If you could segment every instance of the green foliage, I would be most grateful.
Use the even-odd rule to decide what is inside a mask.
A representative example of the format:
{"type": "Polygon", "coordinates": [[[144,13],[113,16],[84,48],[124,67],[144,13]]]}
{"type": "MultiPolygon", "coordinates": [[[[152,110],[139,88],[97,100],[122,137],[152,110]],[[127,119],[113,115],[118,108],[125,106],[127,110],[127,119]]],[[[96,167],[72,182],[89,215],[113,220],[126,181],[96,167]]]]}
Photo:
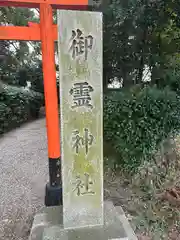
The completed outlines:
{"type": "Polygon", "coordinates": [[[33,91],[25,90],[20,88],[9,86],[4,86],[3,90],[0,94],[0,133],[2,133],[8,130],[21,125],[24,121],[25,122],[30,119],[38,116],[39,110],[43,103],[43,96],[40,94],[33,91]]]}
{"type": "Polygon", "coordinates": [[[146,160],[148,161],[152,158],[160,143],[170,135],[178,131],[180,127],[180,97],[175,92],[168,90],[160,90],[154,87],[143,87],[145,88],[136,87],[128,91],[109,92],[104,98],[104,138],[106,142],[111,144],[119,156],[116,160],[116,165],[119,167],[123,166],[125,168],[131,171],[135,171],[140,164],[146,160]]]}
{"type": "MultiPolygon", "coordinates": [[[[28,75],[28,69],[32,69],[36,67],[36,63],[39,59],[40,53],[38,52],[40,43],[36,43],[24,41],[9,41],[3,40],[5,41],[0,41],[0,62],[1,80],[9,84],[19,86],[26,86],[29,77],[28,75]]],[[[37,21],[35,13],[32,9],[25,8],[3,7],[0,10],[0,25],[7,25],[9,24],[17,26],[27,26],[29,21],[37,21]]]]}
{"type": "Polygon", "coordinates": [[[168,58],[168,66],[163,71],[161,68],[161,76],[158,80],[157,78],[156,84],[158,88],[162,89],[168,86],[171,90],[176,92],[179,96],[180,94],[180,67],[179,54],[175,54],[175,55],[168,58]]]}
{"type": "MultiPolygon", "coordinates": [[[[180,64],[179,60],[180,42],[180,22],[179,18],[180,8],[177,0],[172,1],[166,0],[151,1],[151,0],[114,0],[109,2],[108,8],[105,9],[104,18],[104,87],[111,83],[115,77],[124,84],[122,91],[108,93],[104,99],[104,133],[105,141],[115,149],[118,155],[114,164],[125,167],[129,170],[134,170],[145,160],[149,161],[158,148],[161,141],[174,132],[179,130],[179,106],[180,84],[180,64]],[[141,84],[145,79],[144,69],[148,69],[150,77],[149,87],[141,88],[137,85],[141,84]]],[[[113,149],[111,151],[114,157],[113,149]]]]}
{"type": "Polygon", "coordinates": [[[143,71],[146,65],[149,67],[151,74],[151,83],[157,82],[157,81],[162,78],[163,71],[168,68],[169,58],[179,51],[180,41],[180,22],[179,17],[180,9],[178,0],[171,1],[167,0],[166,1],[162,0],[155,1],[147,0],[114,0],[109,2],[108,6],[104,12],[104,85],[107,86],[107,83],[112,82],[113,78],[117,77],[119,81],[123,81],[123,86],[128,88],[143,81],[143,71]]]}
{"type": "Polygon", "coordinates": [[[29,75],[31,75],[31,81],[30,79],[31,85],[31,89],[37,92],[42,93],[44,94],[44,90],[43,77],[42,65],[40,62],[36,67],[32,69],[29,69],[29,75]]]}

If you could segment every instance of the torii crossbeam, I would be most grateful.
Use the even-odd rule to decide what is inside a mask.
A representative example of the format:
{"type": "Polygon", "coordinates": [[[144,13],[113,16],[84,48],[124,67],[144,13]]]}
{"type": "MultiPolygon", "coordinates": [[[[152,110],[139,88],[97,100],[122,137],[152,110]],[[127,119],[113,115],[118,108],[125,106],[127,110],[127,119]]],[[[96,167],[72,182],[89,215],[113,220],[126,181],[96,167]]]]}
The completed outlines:
{"type": "Polygon", "coordinates": [[[10,26],[0,26],[0,40],[12,40],[35,41],[41,41],[42,45],[42,58],[43,66],[44,88],[45,98],[46,120],[47,129],[48,147],[49,169],[49,182],[46,186],[45,206],[53,206],[62,204],[62,191],[60,159],[60,132],[58,110],[57,90],[56,83],[55,57],[54,50],[54,43],[57,39],[57,26],[53,24],[53,20],[52,9],[72,9],[85,10],[88,6],[93,4],[93,0],[0,0],[0,7],[10,6],[17,7],[40,8],[40,24],[30,23],[28,27],[10,26]]]}

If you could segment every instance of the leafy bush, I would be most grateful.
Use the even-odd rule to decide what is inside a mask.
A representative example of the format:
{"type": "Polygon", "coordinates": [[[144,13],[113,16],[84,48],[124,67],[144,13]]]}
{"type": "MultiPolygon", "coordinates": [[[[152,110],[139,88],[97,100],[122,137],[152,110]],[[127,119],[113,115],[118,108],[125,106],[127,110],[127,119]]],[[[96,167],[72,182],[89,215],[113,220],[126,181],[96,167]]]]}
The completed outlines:
{"type": "Polygon", "coordinates": [[[20,126],[23,122],[25,122],[29,119],[34,118],[38,116],[39,110],[43,103],[43,96],[40,94],[33,91],[31,91],[16,87],[7,85],[3,85],[3,90],[0,94],[0,133],[2,133],[14,127],[20,126]]]}
{"type": "Polygon", "coordinates": [[[5,103],[1,102],[0,103],[0,134],[4,132],[7,127],[8,123],[8,120],[12,114],[11,108],[8,107],[5,103]]]}
{"type": "Polygon", "coordinates": [[[108,143],[112,145],[113,149],[117,152],[118,156],[115,163],[118,167],[122,166],[128,170],[135,171],[142,161],[146,161],[151,159],[158,147],[160,142],[165,139],[171,134],[176,133],[180,127],[180,97],[174,92],[167,89],[163,90],[160,90],[154,87],[146,87],[142,88],[136,87],[127,92],[121,91],[108,93],[104,98],[104,140],[108,143]]]}

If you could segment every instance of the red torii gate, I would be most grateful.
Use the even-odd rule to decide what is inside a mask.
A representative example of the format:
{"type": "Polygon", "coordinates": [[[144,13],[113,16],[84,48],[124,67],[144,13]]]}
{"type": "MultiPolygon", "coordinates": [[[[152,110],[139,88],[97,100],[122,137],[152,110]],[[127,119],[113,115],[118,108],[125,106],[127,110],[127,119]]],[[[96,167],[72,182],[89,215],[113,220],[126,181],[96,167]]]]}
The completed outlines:
{"type": "Polygon", "coordinates": [[[41,41],[42,45],[42,58],[43,66],[44,88],[45,98],[46,120],[47,130],[48,146],[49,168],[49,184],[46,185],[46,190],[45,205],[48,206],[58,205],[62,204],[62,185],[61,181],[60,152],[60,132],[58,110],[57,90],[56,83],[55,57],[54,52],[54,41],[57,40],[57,26],[53,24],[53,20],[52,9],[72,9],[83,10],[87,9],[88,5],[92,5],[93,0],[0,0],[0,6],[22,7],[35,8],[40,8],[40,24],[33,23],[29,23],[29,27],[13,26],[0,26],[0,40],[12,40],[35,41],[41,41]]]}

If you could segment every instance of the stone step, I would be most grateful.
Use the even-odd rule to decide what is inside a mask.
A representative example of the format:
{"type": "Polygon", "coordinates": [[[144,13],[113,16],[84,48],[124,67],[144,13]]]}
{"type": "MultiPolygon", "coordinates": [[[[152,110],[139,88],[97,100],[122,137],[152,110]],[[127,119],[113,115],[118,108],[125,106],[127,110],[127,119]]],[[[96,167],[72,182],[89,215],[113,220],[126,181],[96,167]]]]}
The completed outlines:
{"type": "Polygon", "coordinates": [[[30,235],[29,240],[138,240],[128,221],[123,210],[120,206],[115,207],[110,201],[104,203],[104,226],[89,226],[85,228],[65,229],[63,227],[63,219],[62,206],[54,207],[45,207],[35,216],[30,235]]]}

